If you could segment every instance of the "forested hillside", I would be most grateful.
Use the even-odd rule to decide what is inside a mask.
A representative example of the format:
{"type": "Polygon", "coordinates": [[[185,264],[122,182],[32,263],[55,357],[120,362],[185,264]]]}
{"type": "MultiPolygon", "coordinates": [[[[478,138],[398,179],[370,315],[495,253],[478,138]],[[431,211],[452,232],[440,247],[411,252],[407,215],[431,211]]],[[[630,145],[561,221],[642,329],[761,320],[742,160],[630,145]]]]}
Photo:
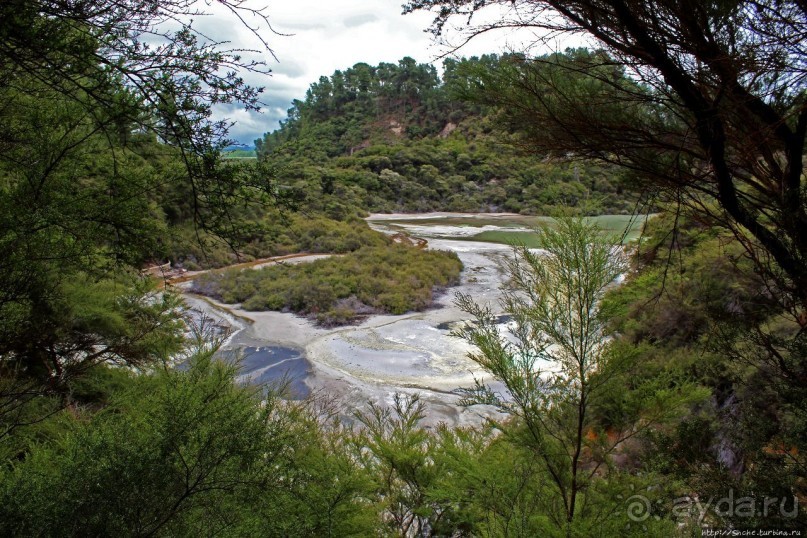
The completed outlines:
{"type": "Polygon", "coordinates": [[[475,104],[467,98],[467,72],[492,66],[504,60],[492,54],[479,58],[444,61],[442,79],[434,67],[405,57],[396,64],[385,63],[375,66],[361,63],[313,83],[303,100],[295,100],[281,128],[256,141],[259,158],[271,168],[280,182],[301,192],[311,193],[314,205],[348,203],[372,212],[421,211],[498,211],[545,214],[560,206],[578,208],[586,214],[625,213],[632,211],[639,196],[625,187],[625,171],[583,159],[559,159],[555,156],[518,151],[514,134],[499,120],[496,108],[475,104]]]}
{"type": "Polygon", "coordinates": [[[193,26],[207,9],[219,25],[222,10],[271,57],[267,39],[280,39],[265,12],[239,0],[202,3],[182,0],[0,1],[0,536],[159,536],[689,538],[719,535],[802,536],[807,528],[807,181],[804,164],[807,135],[807,4],[774,0],[701,1],[563,0],[410,0],[404,11],[433,11],[433,34],[441,37],[455,17],[473,34],[521,26],[548,36],[585,35],[602,48],[449,60],[439,70],[408,58],[375,66],[362,63],[320,79],[293,105],[281,127],[256,142],[257,159],[245,150],[228,156],[228,122],[215,119],[216,104],[259,108],[261,89],[245,84],[245,74],[268,75],[267,67],[193,26]],[[543,216],[446,217],[431,228],[464,228],[458,235],[405,235],[426,218],[387,219],[389,236],[368,227],[368,211],[503,211],[543,216]],[[277,254],[327,253],[303,263],[248,264],[184,276],[196,281],[183,289],[147,273],[153,263],[197,271],[277,254]],[[637,222],[631,217],[592,219],[582,215],[632,212],[637,205],[654,209],[638,238],[602,229],[596,222],[637,222]],[[292,394],[287,376],[252,378],[295,360],[312,394],[292,394]],[[511,248],[482,241],[530,233],[531,243],[511,248]],[[476,13],[499,3],[508,10],[481,20],[476,13]],[[258,345],[273,361],[237,355],[258,345]]]}
{"type": "MultiPolygon", "coordinates": [[[[633,212],[641,196],[622,169],[564,155],[537,154],[519,151],[516,132],[500,121],[497,108],[473,102],[468,81],[474,70],[492,69],[509,58],[489,55],[468,60],[445,60],[442,80],[433,66],[405,58],[396,64],[359,64],[312,84],[303,100],[296,100],[280,128],[255,141],[259,163],[251,173],[264,181],[271,177],[274,198],[304,213],[304,217],[265,207],[253,201],[231,207],[221,225],[227,227],[228,242],[194,229],[195,212],[190,191],[167,191],[156,198],[167,227],[166,237],[153,251],[152,258],[172,261],[177,266],[191,269],[222,266],[239,261],[295,252],[349,252],[356,248],[358,236],[367,238],[372,234],[359,218],[369,212],[500,211],[542,215],[564,207],[585,214],[621,214],[633,212]]],[[[227,155],[237,178],[254,164],[227,155]]]]}

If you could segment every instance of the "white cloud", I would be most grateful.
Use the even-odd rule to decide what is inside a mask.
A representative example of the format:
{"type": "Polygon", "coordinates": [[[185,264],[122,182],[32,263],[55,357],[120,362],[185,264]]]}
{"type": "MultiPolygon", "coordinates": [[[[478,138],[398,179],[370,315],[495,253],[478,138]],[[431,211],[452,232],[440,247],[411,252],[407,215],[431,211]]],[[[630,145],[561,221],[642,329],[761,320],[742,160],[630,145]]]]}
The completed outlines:
{"type": "MultiPolygon", "coordinates": [[[[314,0],[274,0],[259,2],[255,0],[254,6],[265,6],[274,30],[283,36],[263,32],[277,60],[264,51],[254,57],[265,60],[273,72],[272,76],[244,72],[244,79],[253,85],[266,87],[262,100],[265,105],[263,114],[239,111],[231,107],[217,107],[217,117],[221,114],[238,122],[231,131],[231,138],[247,143],[278,127],[279,120],[284,119],[293,99],[302,99],[309,86],[323,75],[328,76],[338,69],[346,69],[361,61],[373,65],[382,62],[395,63],[407,55],[420,62],[433,62],[447,50],[434,44],[430,35],[424,32],[434,18],[429,12],[402,16],[401,0],[314,0]]],[[[194,27],[216,39],[229,41],[232,48],[261,49],[261,42],[215,2],[208,10],[215,14],[195,21],[194,27]]],[[[530,38],[512,34],[489,35],[473,41],[459,52],[466,56],[521,48],[530,38]]]]}

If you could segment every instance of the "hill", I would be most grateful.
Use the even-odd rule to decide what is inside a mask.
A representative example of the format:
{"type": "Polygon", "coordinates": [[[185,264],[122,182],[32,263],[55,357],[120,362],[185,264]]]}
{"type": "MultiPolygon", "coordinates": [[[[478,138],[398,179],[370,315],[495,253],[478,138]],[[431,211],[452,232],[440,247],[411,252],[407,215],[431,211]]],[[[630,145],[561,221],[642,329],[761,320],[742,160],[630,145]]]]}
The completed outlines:
{"type": "Polygon", "coordinates": [[[382,63],[375,67],[362,62],[312,84],[303,100],[295,100],[280,128],[255,142],[258,159],[270,166],[279,182],[308,196],[310,203],[335,215],[350,205],[373,212],[464,211],[503,211],[543,215],[559,206],[579,208],[586,214],[631,212],[637,196],[626,191],[624,173],[614,168],[567,156],[560,159],[518,151],[516,135],[505,130],[496,110],[467,100],[465,72],[503,59],[494,54],[476,58],[445,61],[442,79],[433,66],[405,58],[396,64],[382,63]]]}

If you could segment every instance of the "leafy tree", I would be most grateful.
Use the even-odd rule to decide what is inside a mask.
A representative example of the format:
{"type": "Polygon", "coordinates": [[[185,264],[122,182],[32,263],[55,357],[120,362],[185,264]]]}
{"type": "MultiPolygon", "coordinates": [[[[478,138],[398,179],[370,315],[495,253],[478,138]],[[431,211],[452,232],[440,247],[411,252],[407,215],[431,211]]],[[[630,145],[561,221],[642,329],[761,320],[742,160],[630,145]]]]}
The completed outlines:
{"type": "Polygon", "coordinates": [[[107,410],[94,416],[88,425],[76,424],[75,431],[61,444],[35,451],[30,458],[7,473],[3,480],[4,534],[38,534],[61,535],[92,534],[122,534],[138,535],[190,531],[188,525],[221,526],[226,520],[225,513],[233,508],[229,499],[253,481],[260,482],[262,462],[276,460],[282,450],[282,422],[272,418],[272,399],[264,411],[257,414],[248,391],[233,386],[232,371],[212,361],[208,352],[186,372],[167,370],[157,377],[141,377],[107,410]],[[202,523],[193,521],[191,514],[210,510],[202,523]],[[43,508],[49,506],[54,509],[45,515],[43,508]],[[265,444],[274,436],[274,447],[265,444]]]}
{"type": "MultiPolygon", "coordinates": [[[[716,238],[680,267],[691,272],[677,275],[668,262],[681,260],[679,246],[691,234],[675,225],[653,244],[670,243],[661,262],[636,283],[638,289],[649,287],[654,274],[676,291],[672,302],[664,291],[644,294],[638,304],[656,306],[644,314],[635,312],[628,328],[647,338],[652,350],[672,345],[674,351],[660,354],[661,369],[688,362],[712,389],[717,443],[739,436],[736,447],[725,451],[722,464],[737,473],[694,471],[700,488],[725,494],[727,482],[747,491],[770,491],[772,496],[801,495],[800,482],[777,479],[767,482],[765,476],[803,476],[805,401],[801,395],[807,378],[807,257],[804,159],[807,124],[803,36],[807,23],[807,7],[803,2],[761,1],[699,2],[637,2],[625,0],[447,2],[428,0],[407,3],[407,10],[434,9],[437,16],[433,30],[440,35],[454,15],[466,15],[495,6],[508,5],[489,25],[465,27],[472,32],[512,26],[582,35],[593,40],[601,51],[570,51],[532,59],[524,56],[473,77],[470,85],[484,103],[501,105],[505,119],[518,127],[528,148],[613,162],[635,173],[636,180],[675,206],[676,223],[688,220],[729,230],[738,243],[716,238]],[[722,296],[715,302],[713,294],[732,281],[727,293],[735,301],[728,315],[722,296]],[[743,467],[740,452],[760,464],[743,467]],[[712,354],[731,360],[717,366],[712,354]],[[712,279],[716,285],[695,290],[712,279]],[[748,426],[737,429],[737,416],[748,426]],[[743,257],[754,266],[749,272],[743,257]]],[[[685,446],[691,437],[683,434],[677,446],[685,446]]]]}
{"type": "MultiPolygon", "coordinates": [[[[702,498],[721,498],[731,490],[736,498],[749,497],[761,503],[766,498],[786,499],[789,507],[794,498],[803,494],[804,464],[800,449],[805,445],[805,412],[804,391],[777,373],[799,354],[779,357],[780,365],[766,362],[775,358],[758,353],[761,327],[774,334],[788,336],[788,325],[782,318],[770,317],[770,311],[777,305],[751,261],[743,256],[743,249],[726,231],[671,213],[650,220],[639,250],[637,273],[622,286],[609,292],[603,303],[621,343],[642,348],[643,362],[631,371],[634,381],[674,370],[685,372],[711,391],[711,398],[692,409],[691,413],[670,429],[653,431],[645,440],[646,468],[683,481],[702,498]]],[[[762,526],[789,529],[804,527],[803,514],[784,516],[778,511],[770,511],[764,517],[710,512],[707,516],[712,525],[762,526]]]]}
{"type": "Polygon", "coordinates": [[[356,412],[356,418],[362,426],[354,435],[353,442],[362,456],[360,460],[362,466],[374,480],[376,495],[376,506],[380,514],[379,527],[399,536],[470,536],[480,530],[481,513],[488,507],[474,498],[475,488],[480,486],[476,478],[487,475],[488,468],[477,461],[490,441],[490,431],[456,430],[440,426],[435,432],[424,426],[425,407],[419,396],[395,393],[391,407],[370,403],[369,410],[356,412]]]}
{"type": "Polygon", "coordinates": [[[191,358],[185,370],[169,368],[131,379],[103,411],[85,414],[70,422],[68,430],[48,445],[33,447],[28,458],[0,469],[0,528],[4,535],[82,536],[87,535],[154,536],[192,536],[216,534],[247,535],[343,536],[347,534],[369,534],[373,520],[361,500],[370,484],[337,437],[326,436],[312,409],[282,401],[276,392],[236,385],[237,366],[212,358],[215,349],[208,349],[191,358]]]}
{"type": "Polygon", "coordinates": [[[535,148],[591,157],[635,170],[641,181],[673,192],[673,198],[731,230],[766,277],[782,292],[782,304],[804,328],[807,319],[807,243],[805,239],[807,220],[803,190],[803,158],[807,128],[807,105],[804,88],[804,32],[807,27],[807,8],[803,3],[774,0],[715,2],[686,1],[673,3],[623,0],[534,0],[467,2],[419,0],[406,3],[405,11],[432,10],[437,14],[431,30],[441,36],[455,15],[466,20],[489,7],[505,6],[496,18],[475,27],[471,22],[466,31],[472,35],[498,28],[527,28],[540,31],[582,35],[593,38],[604,51],[517,59],[501,73],[492,75],[484,99],[503,106],[506,116],[523,127],[529,144],[535,148]]]}
{"type": "Polygon", "coordinates": [[[635,387],[633,393],[611,409],[612,395],[637,359],[637,355],[614,345],[607,335],[607,320],[600,315],[600,305],[607,288],[628,268],[613,239],[603,236],[597,226],[580,219],[560,218],[555,229],[538,229],[544,252],[535,252],[519,246],[505,266],[511,285],[502,298],[502,309],[513,318],[509,335],[503,335],[491,307],[476,304],[471,296],[459,294],[456,304],[475,319],[454,333],[478,349],[468,356],[503,383],[507,390],[502,396],[480,383],[468,392],[468,403],[494,403],[517,417],[524,429],[513,428],[510,433],[540,459],[555,490],[556,503],[550,503],[544,512],[558,529],[569,535],[596,527],[613,512],[613,506],[598,496],[598,476],[607,469],[612,454],[625,448],[623,443],[650,425],[674,417],[695,394],[686,383],[670,389],[662,375],[641,388],[635,387]]]}
{"type": "Polygon", "coordinates": [[[41,291],[53,295],[43,297],[26,310],[10,308],[3,310],[8,317],[0,325],[0,356],[4,357],[0,387],[0,443],[19,427],[35,423],[50,414],[47,401],[35,402],[42,395],[53,395],[61,405],[76,403],[72,388],[74,381],[99,364],[111,364],[138,368],[147,367],[179,350],[182,342],[181,331],[184,327],[176,314],[179,304],[175,296],[156,293],[153,282],[135,277],[97,280],[83,273],[73,273],[71,280],[59,281],[54,288],[41,291]]]}
{"type": "Polygon", "coordinates": [[[371,405],[370,412],[356,415],[358,419],[366,428],[358,440],[361,446],[367,447],[374,458],[365,465],[373,468],[372,474],[380,478],[379,488],[383,501],[383,509],[389,520],[389,527],[401,536],[416,535],[428,535],[435,524],[443,516],[440,507],[431,503],[427,493],[440,471],[428,461],[430,435],[418,424],[424,416],[424,407],[417,396],[408,397],[396,393],[392,408],[371,405]]]}
{"type": "MultiPolygon", "coordinates": [[[[193,214],[198,221],[219,232],[227,230],[228,204],[244,195],[244,186],[270,188],[266,182],[244,173],[245,167],[219,165],[220,150],[226,143],[228,122],[210,120],[214,104],[239,102],[249,109],[258,108],[260,89],[247,85],[240,76],[243,71],[264,71],[263,63],[241,59],[242,51],[227,50],[222,43],[213,42],[193,28],[192,19],[206,14],[184,1],[156,2],[107,1],[71,3],[45,1],[5,1],[0,9],[0,88],[4,104],[0,132],[0,161],[3,171],[3,188],[21,197],[11,202],[41,208],[60,199],[46,198],[43,193],[60,173],[69,169],[78,187],[78,161],[103,152],[107,166],[97,170],[100,181],[114,182],[106,186],[108,199],[91,200],[107,219],[115,219],[121,201],[146,199],[149,187],[139,184],[126,191],[130,174],[117,170],[126,167],[131,152],[142,152],[142,138],[158,140],[164,152],[185,165],[183,174],[172,173],[167,178],[177,182],[185,180],[193,214]],[[32,193],[22,190],[20,174],[30,184],[32,193]]],[[[244,21],[249,17],[259,25],[247,27],[267,45],[261,34],[270,28],[265,14],[237,2],[224,1],[216,4],[244,21]]],[[[137,233],[119,236],[117,245],[134,243],[137,233]]],[[[118,228],[134,214],[128,213],[117,220],[118,228]]],[[[77,215],[79,225],[93,217],[77,215]]],[[[75,205],[84,207],[80,196],[75,205]]]]}
{"type": "MultiPolygon", "coordinates": [[[[238,71],[263,69],[262,64],[241,59],[240,54],[208,39],[193,29],[191,18],[204,14],[186,1],[114,1],[74,2],[14,0],[0,4],[0,284],[0,414],[4,417],[1,437],[18,426],[43,418],[29,415],[21,405],[39,394],[58,394],[64,404],[70,403],[70,383],[100,361],[140,367],[164,358],[177,344],[176,299],[158,294],[134,274],[144,262],[165,254],[168,224],[188,218],[220,234],[239,235],[229,211],[233,202],[262,191],[267,198],[274,193],[271,183],[245,166],[219,163],[229,124],[211,119],[214,104],[239,102],[248,108],[257,108],[260,90],[245,84],[238,71]]],[[[267,28],[265,15],[238,2],[217,2],[236,16],[256,15],[263,28],[254,30],[259,37],[267,28]]]]}
{"type": "MultiPolygon", "coordinates": [[[[87,111],[122,105],[120,88],[124,86],[132,99],[126,118],[144,128],[158,133],[163,140],[172,140],[189,152],[206,153],[226,132],[227,122],[209,122],[211,107],[217,103],[240,102],[251,108],[257,107],[260,90],[244,83],[239,73],[244,70],[263,71],[265,63],[241,59],[244,51],[226,50],[223,43],[211,41],[193,28],[193,19],[207,14],[184,1],[113,2],[105,0],[77,3],[11,0],[1,7],[0,46],[3,87],[15,87],[20,77],[26,76],[86,107],[87,111]]],[[[237,17],[269,48],[262,31],[271,29],[264,11],[251,8],[240,2],[223,1],[218,4],[237,17]],[[247,16],[258,25],[253,27],[246,23],[247,16]]]]}

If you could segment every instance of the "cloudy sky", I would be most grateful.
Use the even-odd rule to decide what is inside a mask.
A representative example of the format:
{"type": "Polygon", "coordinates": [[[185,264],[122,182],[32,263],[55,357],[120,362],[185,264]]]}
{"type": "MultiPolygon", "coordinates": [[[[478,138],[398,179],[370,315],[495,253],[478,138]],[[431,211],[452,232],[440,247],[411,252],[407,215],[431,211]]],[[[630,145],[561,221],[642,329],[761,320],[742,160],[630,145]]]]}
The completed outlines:
{"type": "MultiPolygon", "coordinates": [[[[266,132],[277,128],[279,120],[284,119],[293,99],[302,99],[309,85],[323,75],[329,75],[338,69],[345,69],[359,62],[375,65],[381,62],[396,62],[407,55],[421,62],[442,63],[438,57],[447,51],[433,43],[430,35],[424,32],[433,18],[428,12],[402,16],[401,0],[254,0],[265,6],[275,31],[285,35],[274,35],[264,32],[277,59],[263,54],[273,72],[271,76],[246,74],[245,78],[253,85],[265,87],[263,113],[249,113],[234,107],[220,107],[217,111],[218,117],[227,117],[238,122],[231,130],[231,138],[249,144],[266,132]]],[[[228,39],[231,47],[260,48],[260,42],[232,17],[214,11],[214,15],[195,20],[194,27],[218,39],[228,39]]],[[[502,51],[520,46],[513,34],[503,34],[472,42],[460,52],[465,56],[502,51]]]]}

